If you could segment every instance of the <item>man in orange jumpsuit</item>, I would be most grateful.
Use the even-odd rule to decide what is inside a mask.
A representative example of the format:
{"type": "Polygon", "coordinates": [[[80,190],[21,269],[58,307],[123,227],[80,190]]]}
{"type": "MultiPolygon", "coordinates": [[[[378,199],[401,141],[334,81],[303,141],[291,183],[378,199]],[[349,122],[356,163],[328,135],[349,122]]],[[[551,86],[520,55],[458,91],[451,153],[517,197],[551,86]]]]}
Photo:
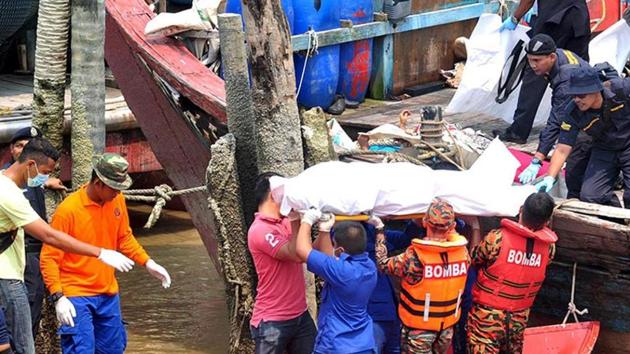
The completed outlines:
{"type": "MultiPolygon", "coordinates": [[[[41,271],[46,285],[55,304],[57,316],[62,325],[59,331],[63,353],[123,353],[126,346],[126,335],[121,315],[118,284],[114,274],[114,270],[89,257],[66,253],[49,245],[44,245],[41,254],[41,271]]],[[[126,160],[117,154],[107,153],[94,158],[91,181],[72,194],[61,203],[53,216],[51,225],[84,242],[102,247],[118,250],[140,265],[144,265],[149,273],[160,280],[164,288],[170,287],[170,277],[167,271],[151,259],[134,237],[131,230],[124,197],[120,191],[129,188],[132,182],[127,172],[128,164],[126,160]]]]}

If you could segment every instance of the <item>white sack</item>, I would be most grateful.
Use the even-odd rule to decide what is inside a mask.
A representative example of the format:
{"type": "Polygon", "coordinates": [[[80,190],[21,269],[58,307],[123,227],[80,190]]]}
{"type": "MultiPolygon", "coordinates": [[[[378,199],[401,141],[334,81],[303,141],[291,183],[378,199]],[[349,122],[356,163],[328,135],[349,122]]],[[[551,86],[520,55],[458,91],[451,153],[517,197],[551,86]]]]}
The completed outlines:
{"type": "MultiPolygon", "coordinates": [[[[511,94],[506,102],[499,104],[495,101],[500,74],[504,64],[518,40],[530,41],[525,32],[530,28],[519,25],[515,31],[508,31],[498,32],[502,22],[498,15],[490,14],[484,14],[480,18],[467,44],[468,57],[460,86],[446,109],[447,113],[477,112],[501,118],[510,124],[513,120],[513,116],[519,96],[520,86],[511,94]]],[[[591,65],[607,61],[621,73],[630,53],[630,28],[624,20],[620,20],[592,40],[588,46],[591,65]]],[[[539,106],[535,120],[534,125],[544,124],[548,118],[551,107],[551,89],[548,88],[539,106]]]]}
{"type": "Polygon", "coordinates": [[[218,7],[220,0],[195,0],[192,8],[175,13],[161,13],[149,21],[145,27],[145,35],[150,35],[169,36],[190,30],[207,31],[216,31],[218,27],[217,17],[218,7]]]}
{"type": "Polygon", "coordinates": [[[340,215],[355,215],[372,211],[379,216],[411,214],[425,212],[434,197],[440,197],[450,202],[458,213],[469,215],[490,216],[515,216],[526,197],[535,191],[534,186],[512,186],[512,179],[519,163],[499,140],[495,140],[469,171],[434,171],[427,167],[414,165],[409,163],[375,164],[361,162],[345,163],[338,161],[322,163],[308,169],[296,177],[290,178],[272,177],[270,181],[273,198],[281,203],[281,212],[286,215],[293,209],[302,211],[313,207],[340,215]]]}
{"type": "MultiPolygon", "coordinates": [[[[504,64],[516,44],[520,39],[528,43],[529,39],[526,33],[530,28],[521,25],[517,26],[516,30],[499,32],[502,22],[500,17],[495,14],[482,14],[467,44],[467,60],[460,86],[446,109],[447,114],[467,112],[485,113],[491,116],[502,118],[508,123],[512,122],[519,94],[520,87],[513,91],[506,102],[499,104],[495,101],[500,77],[504,64]]],[[[534,125],[544,124],[548,118],[551,107],[551,90],[548,89],[537,112],[534,125]]]]}
{"type": "Polygon", "coordinates": [[[592,65],[603,62],[607,62],[613,66],[619,73],[621,73],[630,54],[630,27],[624,20],[620,20],[615,24],[611,26],[592,40],[589,44],[589,50],[590,62],[592,65]]]}

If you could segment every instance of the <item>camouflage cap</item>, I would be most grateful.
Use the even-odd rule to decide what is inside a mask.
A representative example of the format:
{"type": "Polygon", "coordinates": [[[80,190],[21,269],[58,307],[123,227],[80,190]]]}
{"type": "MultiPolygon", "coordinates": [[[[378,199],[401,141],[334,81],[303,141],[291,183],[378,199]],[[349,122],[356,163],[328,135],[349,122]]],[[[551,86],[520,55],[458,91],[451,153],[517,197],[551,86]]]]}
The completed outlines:
{"type": "Polygon", "coordinates": [[[435,198],[430,205],[424,217],[424,220],[427,224],[429,226],[440,229],[447,229],[453,226],[455,222],[455,214],[452,205],[445,201],[439,198],[435,198]]]}
{"type": "Polygon", "coordinates": [[[126,190],[131,186],[132,180],[128,174],[128,167],[129,165],[126,159],[119,155],[114,153],[103,153],[105,154],[95,156],[92,160],[92,166],[99,179],[108,186],[114,189],[121,190],[126,190]]]}

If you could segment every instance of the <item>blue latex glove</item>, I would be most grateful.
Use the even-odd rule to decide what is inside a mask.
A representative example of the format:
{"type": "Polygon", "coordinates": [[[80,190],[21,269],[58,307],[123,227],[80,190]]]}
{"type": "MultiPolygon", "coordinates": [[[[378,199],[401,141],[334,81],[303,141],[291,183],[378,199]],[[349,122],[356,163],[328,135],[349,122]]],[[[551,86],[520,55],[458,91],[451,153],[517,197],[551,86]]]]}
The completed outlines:
{"type": "Polygon", "coordinates": [[[539,191],[550,192],[553,187],[556,181],[556,179],[555,178],[550,176],[545,176],[542,181],[538,182],[535,186],[536,190],[539,191]]]}
{"type": "Polygon", "coordinates": [[[536,177],[541,168],[541,164],[538,164],[530,163],[528,167],[519,174],[519,181],[523,184],[527,184],[533,181],[536,177]]]}
{"type": "Polygon", "coordinates": [[[538,15],[538,9],[537,0],[532,6],[528,12],[524,15],[524,19],[526,23],[530,24],[533,17],[538,15]]]}
{"type": "Polygon", "coordinates": [[[507,29],[508,30],[512,31],[516,29],[517,25],[518,24],[512,21],[512,17],[510,16],[504,21],[499,30],[501,32],[507,29]]]}

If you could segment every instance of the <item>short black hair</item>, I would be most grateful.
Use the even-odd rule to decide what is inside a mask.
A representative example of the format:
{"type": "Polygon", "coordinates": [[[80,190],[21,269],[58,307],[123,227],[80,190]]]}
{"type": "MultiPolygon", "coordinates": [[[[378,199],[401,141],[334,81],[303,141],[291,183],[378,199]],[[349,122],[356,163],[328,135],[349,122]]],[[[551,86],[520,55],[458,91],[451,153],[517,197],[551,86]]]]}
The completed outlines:
{"type": "Polygon", "coordinates": [[[334,239],[337,245],[345,250],[345,253],[352,255],[357,255],[365,252],[366,250],[367,239],[365,230],[361,223],[354,221],[342,221],[334,225],[334,239]]]}
{"type": "Polygon", "coordinates": [[[37,137],[31,139],[25,146],[20,155],[18,159],[18,162],[22,163],[28,160],[35,160],[39,164],[44,164],[48,163],[48,157],[56,162],[60,159],[60,153],[55,149],[49,141],[44,138],[37,137]]]}
{"type": "Polygon", "coordinates": [[[552,216],[555,207],[555,203],[552,197],[547,193],[541,191],[530,195],[525,201],[523,205],[521,214],[523,225],[533,230],[537,230],[542,229],[552,216]]]}
{"type": "Polygon", "coordinates": [[[270,186],[269,179],[274,176],[283,177],[279,173],[273,172],[266,172],[259,175],[256,182],[254,190],[256,205],[259,206],[266,200],[268,195],[270,192],[270,186]]]}

